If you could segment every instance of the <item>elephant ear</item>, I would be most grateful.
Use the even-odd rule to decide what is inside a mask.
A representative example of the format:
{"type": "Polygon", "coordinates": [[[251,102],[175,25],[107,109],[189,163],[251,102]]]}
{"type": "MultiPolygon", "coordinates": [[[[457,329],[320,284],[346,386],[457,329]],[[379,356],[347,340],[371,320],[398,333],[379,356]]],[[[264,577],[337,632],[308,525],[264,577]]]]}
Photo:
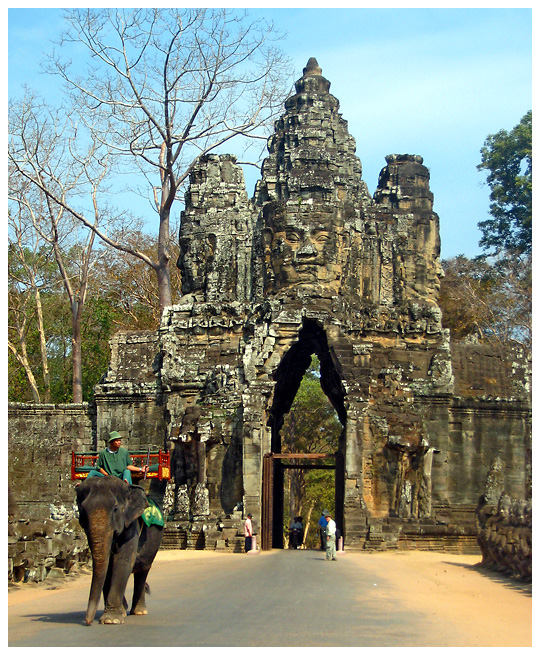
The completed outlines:
{"type": "Polygon", "coordinates": [[[141,487],[130,485],[126,502],[124,517],[125,526],[128,526],[140,516],[148,504],[145,492],[141,487]]]}

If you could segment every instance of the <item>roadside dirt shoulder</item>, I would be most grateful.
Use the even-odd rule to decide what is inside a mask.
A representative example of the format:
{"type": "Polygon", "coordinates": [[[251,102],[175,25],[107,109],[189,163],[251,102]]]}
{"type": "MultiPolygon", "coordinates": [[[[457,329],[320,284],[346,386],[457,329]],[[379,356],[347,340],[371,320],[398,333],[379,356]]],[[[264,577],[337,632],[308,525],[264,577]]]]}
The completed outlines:
{"type": "Polygon", "coordinates": [[[481,647],[527,647],[532,645],[532,585],[518,582],[479,567],[480,557],[473,555],[457,555],[445,553],[410,551],[400,551],[391,553],[348,553],[344,556],[358,559],[359,565],[390,583],[402,602],[413,610],[423,611],[429,617],[444,617],[445,621],[458,627],[462,633],[468,634],[472,641],[471,645],[481,647]]]}

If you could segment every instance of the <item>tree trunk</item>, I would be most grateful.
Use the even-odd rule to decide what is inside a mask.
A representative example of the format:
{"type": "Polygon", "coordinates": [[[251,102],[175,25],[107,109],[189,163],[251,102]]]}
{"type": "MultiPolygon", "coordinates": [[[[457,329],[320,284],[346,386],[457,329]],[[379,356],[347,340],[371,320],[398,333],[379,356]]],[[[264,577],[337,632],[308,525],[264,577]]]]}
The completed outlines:
{"type": "Polygon", "coordinates": [[[315,505],[315,500],[313,500],[309,509],[308,514],[305,521],[304,526],[303,544],[306,544],[307,540],[307,536],[309,528],[310,522],[310,518],[315,505]]]}
{"type": "Polygon", "coordinates": [[[158,288],[160,307],[160,314],[162,314],[165,307],[172,306],[172,297],[170,279],[170,272],[169,268],[170,264],[169,259],[160,257],[160,262],[156,269],[158,284],[158,288]]]}
{"type": "Polygon", "coordinates": [[[8,347],[12,352],[22,366],[25,372],[32,394],[35,403],[38,404],[41,402],[40,396],[36,381],[29,363],[26,348],[24,341],[20,340],[20,344],[22,353],[19,353],[13,345],[8,342],[8,347]]]}
{"type": "Polygon", "coordinates": [[[305,492],[305,488],[304,471],[300,469],[292,469],[291,476],[291,518],[301,515],[305,492]]]}
{"type": "Polygon", "coordinates": [[[72,384],[72,390],[73,394],[72,403],[79,404],[83,402],[82,373],[82,359],[81,336],[81,314],[76,308],[73,312],[72,329],[72,373],[73,377],[72,384]]]}
{"type": "Polygon", "coordinates": [[[156,270],[158,282],[158,289],[160,305],[160,313],[163,313],[164,308],[172,305],[172,298],[170,278],[170,254],[169,250],[170,230],[170,209],[175,196],[175,189],[174,176],[167,165],[167,155],[168,151],[165,143],[163,143],[161,151],[160,162],[162,166],[161,193],[161,200],[159,210],[160,221],[159,225],[158,242],[158,254],[156,270]]]}
{"type": "Polygon", "coordinates": [[[50,401],[50,377],[48,365],[48,359],[46,345],[45,331],[43,317],[43,311],[41,301],[41,296],[39,291],[36,287],[35,291],[36,309],[41,356],[43,371],[44,395],[44,402],[47,403],[50,401]]]}

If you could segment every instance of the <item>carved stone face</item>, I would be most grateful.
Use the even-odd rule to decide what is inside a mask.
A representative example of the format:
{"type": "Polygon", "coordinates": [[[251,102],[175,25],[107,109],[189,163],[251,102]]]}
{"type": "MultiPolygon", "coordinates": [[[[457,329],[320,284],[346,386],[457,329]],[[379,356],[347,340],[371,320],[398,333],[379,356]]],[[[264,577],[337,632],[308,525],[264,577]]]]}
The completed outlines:
{"type": "Polygon", "coordinates": [[[216,242],[216,237],[212,234],[202,236],[198,235],[194,237],[181,237],[179,242],[180,244],[180,251],[177,265],[181,271],[182,275],[182,291],[184,294],[191,293],[206,289],[208,271],[210,270],[214,257],[216,242]]]}
{"type": "Polygon", "coordinates": [[[267,276],[272,278],[274,288],[280,288],[299,284],[306,285],[326,284],[339,278],[337,262],[337,244],[334,214],[329,212],[292,213],[290,209],[286,212],[282,211],[268,212],[266,219],[265,242],[267,276]]]}

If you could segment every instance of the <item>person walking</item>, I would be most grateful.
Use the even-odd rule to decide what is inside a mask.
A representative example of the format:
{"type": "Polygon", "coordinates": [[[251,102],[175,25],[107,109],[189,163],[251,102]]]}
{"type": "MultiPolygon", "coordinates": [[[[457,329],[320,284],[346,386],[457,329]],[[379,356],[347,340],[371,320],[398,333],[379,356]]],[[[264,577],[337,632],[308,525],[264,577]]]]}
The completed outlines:
{"type": "Polygon", "coordinates": [[[336,546],[336,524],[333,520],[329,512],[326,517],[327,524],[326,529],[326,560],[337,561],[336,546]]]}
{"type": "Polygon", "coordinates": [[[327,524],[326,517],[328,514],[327,510],[324,509],[318,522],[319,534],[320,538],[321,550],[324,551],[326,550],[326,532],[327,524]]]}
{"type": "Polygon", "coordinates": [[[245,547],[245,553],[251,551],[252,547],[253,526],[252,523],[252,514],[248,512],[244,525],[245,547]]]}

